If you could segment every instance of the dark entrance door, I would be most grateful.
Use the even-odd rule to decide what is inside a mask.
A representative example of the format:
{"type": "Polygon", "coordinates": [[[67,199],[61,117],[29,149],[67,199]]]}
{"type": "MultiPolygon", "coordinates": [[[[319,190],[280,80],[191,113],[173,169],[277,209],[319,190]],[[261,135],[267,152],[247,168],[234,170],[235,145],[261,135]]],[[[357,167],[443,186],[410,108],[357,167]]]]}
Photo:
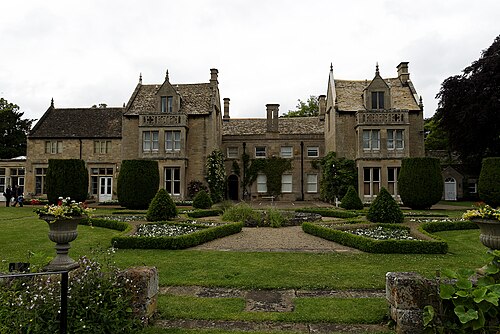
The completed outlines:
{"type": "Polygon", "coordinates": [[[239,193],[239,184],[238,177],[235,175],[230,175],[228,178],[228,197],[230,200],[234,200],[237,201],[239,197],[238,195],[239,193]]]}

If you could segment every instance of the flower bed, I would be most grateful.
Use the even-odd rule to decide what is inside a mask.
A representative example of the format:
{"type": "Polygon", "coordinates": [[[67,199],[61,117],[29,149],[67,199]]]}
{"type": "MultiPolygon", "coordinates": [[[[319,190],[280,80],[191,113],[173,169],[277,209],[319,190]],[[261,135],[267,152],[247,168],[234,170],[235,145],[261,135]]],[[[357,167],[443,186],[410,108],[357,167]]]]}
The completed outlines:
{"type": "Polygon", "coordinates": [[[366,237],[378,240],[386,240],[390,239],[403,240],[418,240],[418,239],[410,235],[410,231],[406,229],[387,228],[380,225],[374,228],[360,228],[353,230],[346,231],[352,234],[366,237]]]}

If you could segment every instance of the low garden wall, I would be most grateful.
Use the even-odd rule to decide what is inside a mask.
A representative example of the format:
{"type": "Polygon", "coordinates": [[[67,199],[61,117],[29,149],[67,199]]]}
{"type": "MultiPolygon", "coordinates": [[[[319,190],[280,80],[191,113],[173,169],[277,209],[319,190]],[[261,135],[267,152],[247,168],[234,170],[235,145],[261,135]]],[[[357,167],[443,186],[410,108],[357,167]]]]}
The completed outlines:
{"type": "Polygon", "coordinates": [[[157,302],[159,291],[159,278],[157,269],[154,267],[132,267],[134,268],[129,268],[121,272],[122,275],[131,281],[131,286],[133,286],[135,290],[133,295],[132,308],[134,315],[141,320],[144,324],[148,324],[156,312],[157,308],[157,302]]]}

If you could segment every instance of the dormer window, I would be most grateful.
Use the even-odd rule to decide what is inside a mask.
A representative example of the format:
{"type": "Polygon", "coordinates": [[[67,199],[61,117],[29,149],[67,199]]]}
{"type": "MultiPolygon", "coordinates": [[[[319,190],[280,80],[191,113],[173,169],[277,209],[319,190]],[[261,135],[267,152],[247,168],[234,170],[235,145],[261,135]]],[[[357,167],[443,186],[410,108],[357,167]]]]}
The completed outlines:
{"type": "Polygon", "coordinates": [[[171,113],[173,112],[173,97],[171,96],[161,96],[161,112],[164,113],[166,112],[171,113]]]}
{"type": "Polygon", "coordinates": [[[379,92],[372,92],[371,95],[372,109],[377,110],[384,109],[384,92],[379,92]]]}

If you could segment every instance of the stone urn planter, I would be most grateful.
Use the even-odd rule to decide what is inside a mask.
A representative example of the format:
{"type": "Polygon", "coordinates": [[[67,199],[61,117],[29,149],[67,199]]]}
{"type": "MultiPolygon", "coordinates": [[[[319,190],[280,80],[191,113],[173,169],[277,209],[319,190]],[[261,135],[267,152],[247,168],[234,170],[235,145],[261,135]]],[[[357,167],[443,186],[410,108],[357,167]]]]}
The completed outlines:
{"type": "Polygon", "coordinates": [[[480,230],[480,239],[481,243],[490,249],[495,250],[500,249],[500,221],[492,219],[478,218],[470,219],[479,226],[480,230]]]}
{"type": "Polygon", "coordinates": [[[55,250],[56,248],[56,256],[44,269],[47,271],[68,271],[79,267],[78,263],[69,257],[70,242],[74,241],[78,237],[77,227],[80,222],[86,217],[80,216],[68,218],[56,218],[51,215],[41,215],[40,219],[45,220],[49,226],[49,231],[48,236],[50,240],[56,243],[55,250]]]}

